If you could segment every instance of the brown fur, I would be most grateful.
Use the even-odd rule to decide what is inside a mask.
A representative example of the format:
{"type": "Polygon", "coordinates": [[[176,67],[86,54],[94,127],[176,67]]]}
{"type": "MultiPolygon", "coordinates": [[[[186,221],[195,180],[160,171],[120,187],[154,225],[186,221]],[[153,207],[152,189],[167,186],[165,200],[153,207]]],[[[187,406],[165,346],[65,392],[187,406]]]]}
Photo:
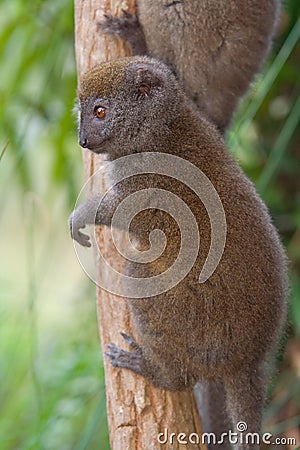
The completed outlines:
{"type": "Polygon", "coordinates": [[[105,96],[117,90],[123,81],[125,74],[125,69],[127,64],[127,60],[120,59],[113,65],[107,65],[102,67],[98,65],[83,75],[82,79],[81,84],[78,90],[78,100],[82,103],[88,98],[97,94],[102,91],[105,96]]]}
{"type": "MultiPolygon", "coordinates": [[[[179,390],[193,388],[198,381],[207,380],[208,394],[215,391],[214,382],[223,395],[214,401],[224,401],[233,426],[240,420],[248,423],[248,431],[259,432],[266,381],[264,371],[266,360],[276,345],[285,318],[287,290],[285,254],[266,207],[257,194],[254,187],[225,148],[224,140],[214,126],[194,108],[167,67],[160,62],[143,57],[126,59],[98,66],[85,76],[79,92],[79,99],[89,89],[84,80],[91,80],[97,72],[96,83],[99,89],[96,97],[85,98],[81,104],[80,136],[88,142],[90,150],[107,153],[110,159],[139,152],[165,152],[186,159],[204,172],[218,192],[226,214],[227,228],[226,244],[221,261],[212,276],[202,285],[197,280],[210,246],[210,222],[205,208],[193,192],[181,183],[155,174],[131,178],[117,187],[103,200],[100,211],[94,198],[75,210],[71,219],[73,237],[81,241],[78,231],[85,223],[93,223],[97,211],[96,223],[110,225],[111,218],[118,203],[132,192],[154,186],[176,193],[191,209],[199,225],[200,247],[196,263],[185,279],[172,289],[159,296],[129,301],[137,331],[136,344],[127,337],[134,351],[127,353],[111,344],[108,354],[115,366],[128,368],[148,378],[154,384],[163,389],[179,390]],[[93,106],[102,102],[113,104],[113,112],[108,112],[106,122],[94,121],[93,106]],[[108,93],[107,84],[112,73],[117,76],[115,71],[119,72],[120,86],[108,93]],[[150,90],[146,96],[139,96],[141,86],[150,90]]],[[[127,272],[136,277],[152,276],[166,270],[175,259],[180,245],[180,234],[175,221],[167,214],[158,210],[149,209],[136,216],[130,230],[142,249],[147,249],[149,232],[157,228],[165,230],[168,240],[168,248],[154,264],[127,264],[127,272]]],[[[217,419],[208,422],[209,431],[219,432],[225,429],[224,404],[213,407],[224,411],[218,420],[224,424],[217,427],[217,419]]],[[[255,445],[240,445],[241,449],[256,449],[255,445]]],[[[203,403],[210,404],[209,395],[203,403]]]]}
{"type": "Polygon", "coordinates": [[[164,62],[174,69],[190,98],[194,100],[200,110],[204,113],[222,130],[228,127],[239,99],[246,91],[269,51],[280,4],[279,0],[150,0],[137,0],[137,15],[141,30],[137,29],[137,25],[128,14],[120,19],[109,17],[100,26],[105,31],[125,38],[131,43],[134,55],[143,52],[164,62]]]}

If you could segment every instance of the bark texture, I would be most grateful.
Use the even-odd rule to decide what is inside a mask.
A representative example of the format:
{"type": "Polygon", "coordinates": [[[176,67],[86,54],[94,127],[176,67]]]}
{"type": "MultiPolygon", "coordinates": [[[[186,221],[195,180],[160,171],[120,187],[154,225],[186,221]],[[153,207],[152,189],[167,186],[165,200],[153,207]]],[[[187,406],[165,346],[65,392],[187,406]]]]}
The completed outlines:
{"type": "MultiPolygon", "coordinates": [[[[108,422],[110,434],[110,444],[112,450],[119,450],[194,449],[205,448],[196,443],[196,434],[200,436],[202,432],[194,397],[192,392],[173,393],[156,389],[144,379],[127,370],[112,368],[108,359],[104,356],[108,422]],[[157,438],[160,433],[165,433],[168,429],[168,443],[160,443],[157,438]],[[186,433],[185,437],[179,433],[186,433]],[[175,433],[172,438],[170,433],[175,433]]],[[[118,38],[102,36],[97,29],[97,23],[105,13],[120,14],[122,9],[134,11],[134,0],[75,0],[75,34],[78,80],[87,69],[100,62],[117,58],[130,54],[130,48],[118,38]]],[[[108,293],[103,290],[97,289],[98,321],[103,353],[109,342],[113,342],[125,349],[125,344],[119,333],[121,331],[135,335],[130,316],[126,304],[126,300],[108,293]]],[[[111,240],[110,230],[103,228],[97,231],[99,244],[103,254],[107,260],[113,262],[113,267],[122,271],[122,259],[116,252],[111,240]]],[[[103,162],[101,156],[95,155],[87,150],[83,150],[83,157],[86,180],[100,167],[103,162]]],[[[92,186],[90,194],[98,194],[100,186],[92,186]]],[[[159,439],[164,442],[165,434],[159,439]]],[[[97,253],[95,259],[97,266],[97,253]]]]}

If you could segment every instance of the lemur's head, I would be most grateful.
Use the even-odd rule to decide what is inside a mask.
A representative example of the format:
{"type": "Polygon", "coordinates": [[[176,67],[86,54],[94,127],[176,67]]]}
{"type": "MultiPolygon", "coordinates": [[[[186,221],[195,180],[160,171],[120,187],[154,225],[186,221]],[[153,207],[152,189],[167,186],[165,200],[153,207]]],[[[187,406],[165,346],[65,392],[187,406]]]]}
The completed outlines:
{"type": "Polygon", "coordinates": [[[84,75],[78,90],[79,126],[79,142],[82,147],[87,148],[97,153],[106,153],[113,157],[124,155],[136,151],[141,151],[161,138],[164,133],[168,133],[169,127],[180,113],[181,108],[182,94],[175,77],[167,66],[153,59],[145,57],[129,57],[97,65],[84,75]]]}

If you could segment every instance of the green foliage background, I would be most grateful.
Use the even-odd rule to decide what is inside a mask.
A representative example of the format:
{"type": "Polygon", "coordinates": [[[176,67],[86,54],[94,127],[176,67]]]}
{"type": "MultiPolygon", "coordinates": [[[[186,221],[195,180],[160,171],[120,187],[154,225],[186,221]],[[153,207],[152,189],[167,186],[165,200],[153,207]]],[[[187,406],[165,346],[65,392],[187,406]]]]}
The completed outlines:
{"type": "MultiPolygon", "coordinates": [[[[98,339],[94,286],[84,275],[76,259],[68,232],[67,219],[83,182],[81,157],[72,110],[76,89],[76,73],[73,43],[73,4],[71,0],[30,0],[2,0],[0,4],[0,185],[1,251],[0,292],[0,405],[0,441],[2,450],[21,449],[104,450],[109,448],[106,422],[103,368],[98,339]]],[[[276,38],[273,54],[255,83],[250,95],[243,101],[227,138],[229,146],[266,201],[285,244],[290,262],[291,295],[289,319],[286,335],[278,361],[278,373],[270,389],[270,399],[265,418],[265,428],[275,433],[291,431],[296,435],[300,422],[299,344],[300,340],[300,148],[299,144],[300,92],[299,61],[300,5],[298,0],[287,0],[284,6],[285,11],[276,38]]]]}

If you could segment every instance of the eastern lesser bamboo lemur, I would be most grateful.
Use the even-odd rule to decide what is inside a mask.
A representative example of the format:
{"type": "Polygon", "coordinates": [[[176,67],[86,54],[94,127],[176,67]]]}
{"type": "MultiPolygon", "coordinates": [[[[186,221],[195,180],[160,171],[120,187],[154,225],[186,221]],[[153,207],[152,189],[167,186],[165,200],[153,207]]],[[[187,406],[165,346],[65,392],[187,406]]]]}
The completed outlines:
{"type": "MultiPolygon", "coordinates": [[[[219,195],[226,215],[227,229],[226,243],[222,257],[215,271],[207,281],[199,283],[198,277],[210,247],[211,231],[209,216],[200,199],[186,186],[172,178],[154,174],[136,176],[114,186],[102,200],[100,210],[95,198],[85,202],[74,211],[70,219],[72,236],[82,245],[89,245],[89,238],[79,230],[89,223],[110,226],[116,206],[131,193],[154,186],[174,193],[186,203],[194,215],[199,226],[200,244],[196,262],[186,277],[170,290],[154,297],[128,300],[135,324],[136,337],[123,334],[132,351],[125,351],[110,343],[108,354],[114,366],[131,369],[162,389],[177,390],[192,389],[198,381],[201,392],[204,428],[219,435],[243,420],[248,424],[248,432],[259,432],[266,385],[265,363],[276,344],[285,318],[287,290],[285,254],[267,210],[254,188],[227,150],[218,128],[224,129],[228,124],[238,99],[245,91],[268,48],[277,9],[277,1],[223,1],[217,2],[184,0],[172,2],[138,0],[138,15],[150,53],[172,65],[172,69],[162,62],[145,56],[136,56],[100,64],[87,72],[79,82],[78,97],[80,114],[79,137],[81,145],[112,160],[128,155],[144,152],[164,153],[177,156],[190,162],[207,176],[219,195]],[[173,73],[174,67],[180,82],[173,73]]],[[[167,236],[167,247],[157,262],[145,263],[127,262],[126,274],[136,277],[151,277],[163,272],[173,263],[180,248],[180,233],[173,217],[160,209],[148,208],[136,215],[129,230],[142,251],[149,247],[149,232],[161,228],[167,236]]],[[[137,37],[135,19],[125,14],[121,22],[109,16],[102,28],[128,29],[137,37]]],[[[256,449],[259,445],[242,443],[238,449],[256,449]]],[[[228,441],[221,448],[228,448],[228,441]]]]}

